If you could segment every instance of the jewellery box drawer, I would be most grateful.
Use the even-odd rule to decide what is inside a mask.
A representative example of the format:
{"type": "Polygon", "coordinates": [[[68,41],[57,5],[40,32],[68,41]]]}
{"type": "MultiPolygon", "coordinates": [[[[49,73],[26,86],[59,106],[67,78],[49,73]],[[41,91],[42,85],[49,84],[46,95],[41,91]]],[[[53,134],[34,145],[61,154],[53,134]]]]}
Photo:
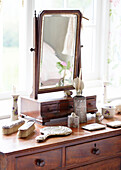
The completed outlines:
{"type": "Polygon", "coordinates": [[[91,98],[87,98],[86,100],[87,112],[96,112],[97,111],[96,104],[96,97],[95,96],[91,98]]]}
{"type": "Polygon", "coordinates": [[[73,111],[73,101],[64,101],[62,102],[63,101],[55,103],[49,104],[50,103],[46,104],[41,104],[41,112],[42,116],[44,112],[44,115],[46,113],[59,112],[68,110],[66,111],[70,111],[69,110],[73,111]]]}
{"type": "Polygon", "coordinates": [[[110,156],[108,155],[112,155],[121,151],[121,136],[117,136],[119,137],[114,137],[106,139],[100,140],[95,141],[83,144],[80,144],[72,146],[66,148],[66,165],[77,164],[81,163],[88,162],[92,161],[93,162],[100,159],[100,158],[110,156]]]}
{"type": "Polygon", "coordinates": [[[55,149],[57,150],[48,151],[40,153],[24,156],[16,158],[16,169],[19,170],[25,169],[32,170],[41,169],[45,170],[49,169],[49,170],[53,169],[57,169],[61,167],[61,161],[62,163],[61,156],[61,149],[55,149]]]}
{"type": "Polygon", "coordinates": [[[50,105],[45,105],[41,107],[41,113],[45,113],[48,112],[46,113],[55,111],[59,110],[59,104],[48,104],[50,105]]]}

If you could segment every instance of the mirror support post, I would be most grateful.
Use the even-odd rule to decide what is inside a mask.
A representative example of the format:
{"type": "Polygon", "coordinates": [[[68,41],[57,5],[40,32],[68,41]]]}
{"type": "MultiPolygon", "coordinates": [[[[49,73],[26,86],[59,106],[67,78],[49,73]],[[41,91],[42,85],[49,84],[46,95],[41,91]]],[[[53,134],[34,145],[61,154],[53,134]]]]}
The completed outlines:
{"type": "Polygon", "coordinates": [[[38,23],[36,15],[36,10],[34,14],[33,25],[33,48],[30,49],[31,52],[33,52],[33,80],[32,93],[30,95],[31,98],[37,99],[38,97],[38,93],[36,89],[37,89],[36,86],[37,82],[36,84],[37,80],[37,59],[38,61],[37,57],[38,59],[37,52],[38,47],[37,44],[37,40],[38,42],[37,35],[38,23]]]}

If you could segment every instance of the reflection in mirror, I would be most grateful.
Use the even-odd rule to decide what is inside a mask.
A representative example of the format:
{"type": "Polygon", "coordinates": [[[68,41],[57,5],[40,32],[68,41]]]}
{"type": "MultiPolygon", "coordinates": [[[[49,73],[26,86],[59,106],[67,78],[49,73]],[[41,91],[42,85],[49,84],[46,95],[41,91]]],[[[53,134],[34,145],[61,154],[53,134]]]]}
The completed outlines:
{"type": "Polygon", "coordinates": [[[77,15],[67,14],[59,14],[49,15],[45,14],[42,19],[42,23],[41,42],[40,65],[40,76],[39,89],[55,87],[66,86],[72,85],[73,78],[74,74],[74,70],[75,52],[76,45],[77,23],[77,15]]]}

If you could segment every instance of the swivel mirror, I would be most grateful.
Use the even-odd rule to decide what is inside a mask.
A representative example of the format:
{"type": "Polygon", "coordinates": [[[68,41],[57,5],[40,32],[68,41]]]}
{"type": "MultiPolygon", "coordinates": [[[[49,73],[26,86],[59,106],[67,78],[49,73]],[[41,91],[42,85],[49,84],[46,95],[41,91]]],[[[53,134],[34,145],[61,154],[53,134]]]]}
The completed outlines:
{"type": "Polygon", "coordinates": [[[40,12],[40,13],[36,19],[35,27],[36,32],[35,37],[35,60],[36,58],[35,65],[35,98],[37,98],[37,94],[49,92],[53,92],[58,91],[73,89],[72,83],[74,78],[79,75],[79,70],[81,65],[80,52],[80,31],[82,15],[79,10],[47,10],[40,12]]]}
{"type": "MultiPolygon", "coordinates": [[[[31,51],[34,51],[34,56],[33,73],[34,77],[33,86],[33,91],[32,98],[21,97],[21,113],[24,117],[28,116],[40,121],[43,125],[45,124],[54,123],[55,125],[60,124],[62,125],[65,122],[67,122],[67,116],[73,112],[73,96],[66,96],[62,95],[60,91],[64,91],[73,89],[73,84],[72,86],[73,79],[79,75],[81,64],[80,36],[82,14],[77,10],[47,10],[40,12],[37,17],[35,13],[34,24],[34,48],[31,49],[31,51]],[[49,92],[55,92],[57,93],[44,94],[40,94],[49,92]]],[[[90,96],[86,97],[87,107],[87,112],[93,112],[97,111],[96,106],[96,96],[90,96]]]]}

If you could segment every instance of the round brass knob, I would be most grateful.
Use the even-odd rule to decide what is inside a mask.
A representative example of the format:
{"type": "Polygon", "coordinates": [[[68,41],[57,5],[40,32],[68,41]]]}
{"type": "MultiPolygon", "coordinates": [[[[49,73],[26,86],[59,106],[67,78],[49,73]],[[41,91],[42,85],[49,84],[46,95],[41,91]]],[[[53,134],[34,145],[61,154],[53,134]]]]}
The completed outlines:
{"type": "Polygon", "coordinates": [[[92,150],[92,153],[96,155],[99,155],[100,154],[100,150],[96,147],[96,143],[95,142],[94,147],[92,150]]]}
{"type": "Polygon", "coordinates": [[[93,148],[92,151],[93,154],[98,155],[100,154],[100,150],[97,148],[93,148]]]}
{"type": "Polygon", "coordinates": [[[45,161],[41,159],[36,159],[35,162],[36,166],[43,167],[44,167],[45,163],[45,161]]]}

